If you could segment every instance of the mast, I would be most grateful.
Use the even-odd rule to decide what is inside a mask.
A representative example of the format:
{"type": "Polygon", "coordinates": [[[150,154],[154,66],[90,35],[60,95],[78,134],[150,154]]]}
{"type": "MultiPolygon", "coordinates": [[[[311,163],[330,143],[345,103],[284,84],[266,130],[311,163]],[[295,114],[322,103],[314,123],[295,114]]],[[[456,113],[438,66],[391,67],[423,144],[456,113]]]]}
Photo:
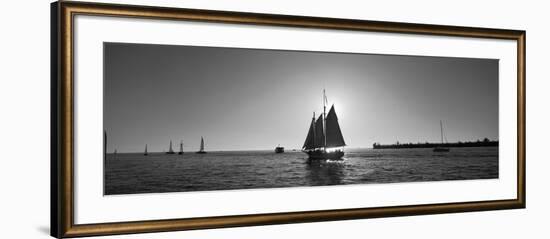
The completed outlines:
{"type": "Polygon", "coordinates": [[[180,144],[180,152],[183,152],[183,141],[181,141],[180,144]]]}
{"type": "Polygon", "coordinates": [[[440,125],[441,139],[441,144],[443,144],[443,133],[442,120],[440,120],[440,125]]]}
{"type": "Polygon", "coordinates": [[[202,136],[201,139],[200,151],[204,151],[204,141],[202,136]]]}
{"type": "Polygon", "coordinates": [[[323,149],[326,149],[326,103],[326,98],[325,89],[323,89],[323,121],[322,119],[323,125],[323,134],[324,136],[323,149]]]}
{"type": "Polygon", "coordinates": [[[148,154],[147,147],[147,143],[145,146],[145,150],[144,154],[148,154]]]}
{"type": "Polygon", "coordinates": [[[169,152],[173,152],[172,145],[172,140],[170,140],[169,151],[169,152]]]}
{"type": "Polygon", "coordinates": [[[316,130],[315,123],[315,112],[313,112],[313,119],[312,123],[313,127],[312,125],[313,129],[313,141],[314,149],[316,144],[315,143],[316,135],[315,128],[316,130]]]}
{"type": "Polygon", "coordinates": [[[105,129],[104,131],[104,160],[106,160],[107,148],[107,134],[105,129]]]}

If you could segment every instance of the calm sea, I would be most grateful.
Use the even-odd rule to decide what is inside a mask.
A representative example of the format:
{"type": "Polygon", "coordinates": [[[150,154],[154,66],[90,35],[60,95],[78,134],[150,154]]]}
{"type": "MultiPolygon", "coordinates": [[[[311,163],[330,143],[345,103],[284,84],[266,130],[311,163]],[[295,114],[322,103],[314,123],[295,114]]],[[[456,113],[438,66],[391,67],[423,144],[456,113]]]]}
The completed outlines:
{"type": "Polygon", "coordinates": [[[477,147],[475,148],[453,148],[447,153],[435,153],[430,149],[347,149],[343,161],[308,162],[307,155],[299,151],[293,151],[277,154],[271,151],[210,152],[206,154],[185,153],[181,155],[168,155],[160,153],[153,153],[146,156],[141,154],[120,153],[116,155],[108,154],[105,164],[105,195],[121,194],[175,192],[217,190],[309,186],[378,183],[481,179],[498,178],[498,147],[477,147]]]}

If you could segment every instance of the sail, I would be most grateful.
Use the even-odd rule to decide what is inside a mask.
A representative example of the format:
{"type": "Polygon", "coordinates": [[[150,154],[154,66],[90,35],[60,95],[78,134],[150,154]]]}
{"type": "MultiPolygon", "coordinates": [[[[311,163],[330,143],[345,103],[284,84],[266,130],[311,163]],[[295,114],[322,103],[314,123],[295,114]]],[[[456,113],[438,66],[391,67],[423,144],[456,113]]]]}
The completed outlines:
{"type": "Polygon", "coordinates": [[[333,104],[326,118],[326,147],[337,147],[344,146],[346,145],[339,125],[337,116],[335,112],[334,106],[333,104]]]}
{"type": "Polygon", "coordinates": [[[172,142],[170,139],[169,152],[173,152],[172,146],[172,142]]]}
{"type": "Polygon", "coordinates": [[[204,141],[202,136],[201,138],[200,151],[204,151],[204,141]]]}
{"type": "Polygon", "coordinates": [[[323,120],[323,116],[321,115],[316,121],[315,123],[314,148],[319,148],[324,147],[324,143],[325,139],[324,139],[323,120]]]}
{"type": "Polygon", "coordinates": [[[315,130],[315,119],[313,118],[311,122],[310,126],[306,139],[302,148],[307,150],[315,148],[315,139],[314,137],[315,133],[314,128],[315,130]]]}

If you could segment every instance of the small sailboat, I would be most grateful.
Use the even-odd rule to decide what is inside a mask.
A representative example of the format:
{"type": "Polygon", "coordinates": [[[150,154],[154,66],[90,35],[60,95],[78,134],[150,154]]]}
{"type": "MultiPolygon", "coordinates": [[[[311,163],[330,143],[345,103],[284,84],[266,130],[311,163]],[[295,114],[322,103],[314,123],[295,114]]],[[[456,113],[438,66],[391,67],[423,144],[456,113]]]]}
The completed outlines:
{"type": "Polygon", "coordinates": [[[205,154],[208,152],[204,151],[204,140],[202,136],[201,139],[200,150],[195,153],[200,154],[205,154]]]}
{"type": "Polygon", "coordinates": [[[180,144],[180,149],[178,153],[180,155],[184,154],[183,153],[183,141],[181,141],[180,144]]]}
{"type": "Polygon", "coordinates": [[[104,139],[103,152],[103,156],[105,162],[107,158],[107,134],[105,129],[104,132],[104,139]]]}
{"type": "Polygon", "coordinates": [[[450,148],[444,146],[444,134],[443,129],[442,122],[440,119],[440,123],[441,141],[441,145],[436,146],[433,150],[433,152],[449,152],[450,150],[450,148]]]}
{"type": "Polygon", "coordinates": [[[143,155],[147,156],[148,155],[147,144],[145,146],[144,154],[143,155]]]}
{"type": "Polygon", "coordinates": [[[168,154],[175,154],[175,152],[173,150],[172,146],[172,142],[170,139],[169,151],[165,153],[168,154]]]}
{"type": "Polygon", "coordinates": [[[275,149],[275,153],[284,153],[284,147],[281,147],[279,144],[275,149]]]}
{"type": "Polygon", "coordinates": [[[338,121],[334,106],[331,107],[328,114],[326,114],[326,105],[327,99],[325,94],[325,90],[323,90],[323,114],[318,117],[320,118],[315,119],[315,113],[314,113],[306,139],[302,148],[302,151],[308,154],[310,160],[324,160],[329,159],[336,160],[340,160],[344,155],[343,147],[346,146],[338,121]]]}

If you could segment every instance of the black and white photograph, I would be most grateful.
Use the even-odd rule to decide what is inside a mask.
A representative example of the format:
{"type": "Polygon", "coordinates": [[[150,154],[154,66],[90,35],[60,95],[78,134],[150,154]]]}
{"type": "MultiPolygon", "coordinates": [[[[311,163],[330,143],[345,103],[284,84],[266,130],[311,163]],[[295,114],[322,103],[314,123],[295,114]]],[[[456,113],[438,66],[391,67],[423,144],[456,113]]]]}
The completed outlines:
{"type": "Polygon", "coordinates": [[[281,50],[104,42],[103,104],[104,146],[104,194],[109,195],[322,186],[394,183],[423,183],[448,180],[493,180],[499,178],[499,60],[493,59],[281,50]]]}
{"type": "Polygon", "coordinates": [[[547,179],[550,166],[546,150],[550,116],[548,109],[550,81],[546,80],[550,36],[546,22],[550,20],[543,2],[463,1],[354,1],[270,0],[264,1],[58,0],[31,4],[27,1],[9,1],[0,17],[4,23],[2,80],[3,158],[2,236],[6,238],[164,238],[239,239],[244,238],[281,239],[303,235],[316,239],[381,237],[386,238],[523,238],[525,234],[545,235],[550,202],[547,179]]]}

